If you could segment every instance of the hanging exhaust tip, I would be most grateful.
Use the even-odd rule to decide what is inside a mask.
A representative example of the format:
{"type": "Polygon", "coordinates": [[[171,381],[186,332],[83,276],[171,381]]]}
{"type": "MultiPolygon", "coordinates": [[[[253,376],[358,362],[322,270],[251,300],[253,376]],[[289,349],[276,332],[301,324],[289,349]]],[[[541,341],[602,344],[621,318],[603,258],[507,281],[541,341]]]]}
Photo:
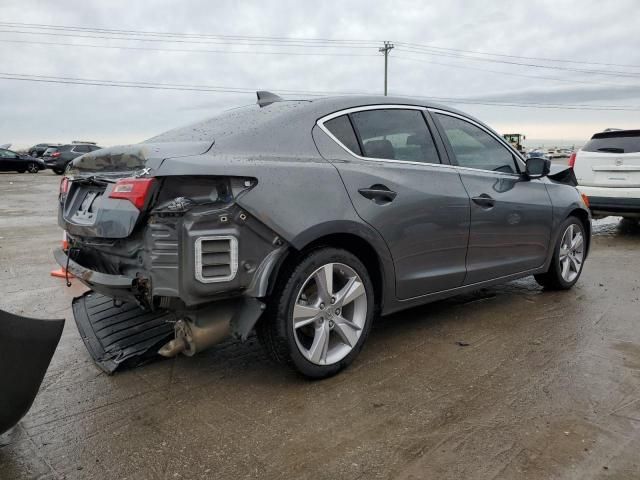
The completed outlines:
{"type": "Polygon", "coordinates": [[[173,357],[181,353],[187,356],[192,356],[230,337],[231,333],[230,321],[235,309],[235,303],[227,303],[219,306],[210,307],[193,314],[193,319],[189,318],[178,320],[175,324],[175,338],[170,341],[159,349],[158,354],[167,357],[173,357]]]}
{"type": "Polygon", "coordinates": [[[159,355],[170,358],[176,356],[180,353],[186,349],[186,341],[182,338],[175,338],[160,348],[158,352],[159,355]]]}

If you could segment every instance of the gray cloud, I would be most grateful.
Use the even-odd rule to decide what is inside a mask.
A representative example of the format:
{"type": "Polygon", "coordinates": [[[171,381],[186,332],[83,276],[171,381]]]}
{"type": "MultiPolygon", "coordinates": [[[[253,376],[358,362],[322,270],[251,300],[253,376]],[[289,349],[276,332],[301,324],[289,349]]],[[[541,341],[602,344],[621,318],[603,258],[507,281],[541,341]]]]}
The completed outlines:
{"type": "MultiPolygon", "coordinates": [[[[238,35],[392,40],[522,56],[559,58],[640,65],[640,44],[633,0],[614,2],[587,1],[471,2],[460,0],[433,2],[403,0],[370,2],[362,0],[313,2],[287,1],[159,1],[135,2],[120,0],[97,2],[4,0],[0,5],[1,20],[122,29],[238,35]]],[[[7,72],[115,80],[228,86],[253,89],[381,92],[383,62],[375,47],[370,52],[374,57],[297,56],[169,52],[8,43],[0,42],[1,70],[7,72]]],[[[173,127],[214,115],[224,109],[256,101],[253,94],[186,92],[45,84],[0,80],[0,141],[26,145],[42,141],[67,141],[77,138],[92,138],[104,144],[136,142],[173,127]]],[[[600,76],[440,57],[403,52],[398,47],[390,56],[390,92],[395,93],[501,101],[640,105],[640,94],[637,79],[600,76]],[[570,83],[566,80],[608,83],[612,85],[570,83]],[[523,77],[517,75],[551,76],[560,80],[523,77]],[[407,62],[401,55],[422,59],[407,62]]],[[[588,136],[596,129],[613,125],[637,127],[639,112],[553,111],[474,105],[460,107],[497,127],[516,131],[527,129],[528,136],[571,138],[588,136]]],[[[42,37],[0,33],[0,39],[21,39],[118,45],[140,45],[133,42],[42,37]]],[[[255,50],[259,47],[206,46],[211,49],[255,50]]],[[[166,48],[203,48],[196,45],[166,44],[166,48]]],[[[625,69],[640,73],[640,68],[625,69]]]]}

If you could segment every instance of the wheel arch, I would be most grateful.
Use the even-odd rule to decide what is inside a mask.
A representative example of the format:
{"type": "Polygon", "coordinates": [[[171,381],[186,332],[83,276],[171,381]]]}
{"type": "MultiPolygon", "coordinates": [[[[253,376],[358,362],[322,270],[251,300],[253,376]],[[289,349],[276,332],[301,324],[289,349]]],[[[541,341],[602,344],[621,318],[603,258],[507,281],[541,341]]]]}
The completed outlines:
{"type": "Polygon", "coordinates": [[[395,274],[389,250],[384,241],[375,230],[367,226],[347,221],[339,221],[323,225],[319,225],[299,235],[291,241],[291,246],[272,273],[267,294],[271,294],[278,278],[292,266],[296,264],[300,257],[313,250],[325,247],[339,248],[348,251],[360,259],[367,269],[373,283],[375,299],[377,309],[384,311],[384,307],[395,295],[395,274]]]}

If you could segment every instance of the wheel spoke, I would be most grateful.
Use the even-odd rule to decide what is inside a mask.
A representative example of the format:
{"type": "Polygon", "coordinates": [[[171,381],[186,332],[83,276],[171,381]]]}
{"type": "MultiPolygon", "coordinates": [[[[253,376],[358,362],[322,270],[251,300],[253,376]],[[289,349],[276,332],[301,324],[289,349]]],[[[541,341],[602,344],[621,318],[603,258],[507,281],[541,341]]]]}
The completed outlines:
{"type": "Polygon", "coordinates": [[[583,236],[579,233],[578,233],[573,240],[571,244],[571,248],[574,250],[576,250],[583,245],[583,236]]]}
{"type": "Polygon", "coordinates": [[[339,336],[344,343],[352,348],[356,344],[359,336],[357,332],[362,329],[360,327],[353,323],[341,317],[335,320],[334,329],[335,333],[339,336]]]}
{"type": "Polygon", "coordinates": [[[351,277],[348,281],[346,285],[336,294],[336,306],[343,307],[349,304],[361,296],[365,294],[364,286],[357,277],[351,277]]]}
{"type": "Polygon", "coordinates": [[[315,335],[311,346],[308,351],[309,359],[313,362],[317,364],[325,363],[329,344],[329,327],[328,322],[323,322],[315,331],[315,335]]]}
{"type": "Polygon", "coordinates": [[[309,324],[316,320],[316,317],[320,314],[320,310],[318,307],[296,304],[294,308],[293,315],[294,328],[297,329],[301,327],[309,324]]]}
{"type": "Polygon", "coordinates": [[[571,256],[569,257],[571,261],[571,262],[576,273],[578,273],[580,270],[581,261],[577,258],[575,256],[571,256]]]}
{"type": "Polygon", "coordinates": [[[568,280],[568,276],[570,269],[570,261],[568,256],[562,263],[562,277],[566,280],[568,280]]]}
{"type": "Polygon", "coordinates": [[[327,264],[316,272],[315,276],[315,280],[317,287],[318,291],[318,295],[322,301],[326,303],[330,302],[331,298],[333,294],[333,264],[327,264]]]}

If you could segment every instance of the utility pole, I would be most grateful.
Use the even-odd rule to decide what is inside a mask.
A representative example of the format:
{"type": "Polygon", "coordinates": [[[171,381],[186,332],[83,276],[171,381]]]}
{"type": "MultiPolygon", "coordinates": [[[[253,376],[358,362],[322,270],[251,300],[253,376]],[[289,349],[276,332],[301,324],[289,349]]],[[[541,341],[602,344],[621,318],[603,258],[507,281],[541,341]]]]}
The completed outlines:
{"type": "Polygon", "coordinates": [[[388,41],[384,41],[384,47],[379,48],[380,52],[384,53],[384,96],[387,96],[388,70],[388,58],[389,52],[395,47],[392,43],[388,41]]]}

